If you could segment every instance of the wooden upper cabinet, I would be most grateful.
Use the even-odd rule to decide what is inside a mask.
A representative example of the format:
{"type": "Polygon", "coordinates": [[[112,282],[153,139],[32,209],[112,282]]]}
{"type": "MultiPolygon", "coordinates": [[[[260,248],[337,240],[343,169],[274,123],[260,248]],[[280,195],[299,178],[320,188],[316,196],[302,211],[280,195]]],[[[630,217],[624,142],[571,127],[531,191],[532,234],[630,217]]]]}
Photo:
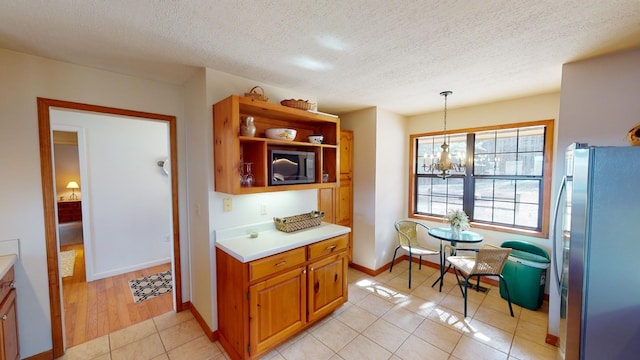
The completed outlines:
{"type": "Polygon", "coordinates": [[[349,130],[342,130],[340,133],[340,174],[348,173],[352,173],[353,159],[353,148],[352,150],[353,142],[353,132],[349,130]]]}
{"type": "Polygon", "coordinates": [[[335,116],[296,109],[240,96],[233,95],[213,105],[214,172],[215,184],[215,191],[233,194],[245,194],[263,192],[333,187],[339,182],[339,161],[340,119],[335,116]],[[269,186],[269,149],[315,152],[315,183],[269,186]],[[269,128],[291,128],[297,130],[296,138],[292,141],[266,138],[264,131],[269,128]],[[242,187],[240,169],[243,162],[252,162],[253,187],[242,187]],[[255,137],[240,135],[241,118],[252,115],[256,129],[255,137]],[[313,134],[322,134],[324,139],[322,144],[309,143],[307,137],[313,134]],[[328,182],[323,182],[323,173],[328,174],[328,182]]]}
{"type": "Polygon", "coordinates": [[[318,210],[324,212],[324,216],[323,221],[330,223],[335,223],[336,217],[335,218],[336,202],[336,188],[322,188],[318,190],[318,210]]]}

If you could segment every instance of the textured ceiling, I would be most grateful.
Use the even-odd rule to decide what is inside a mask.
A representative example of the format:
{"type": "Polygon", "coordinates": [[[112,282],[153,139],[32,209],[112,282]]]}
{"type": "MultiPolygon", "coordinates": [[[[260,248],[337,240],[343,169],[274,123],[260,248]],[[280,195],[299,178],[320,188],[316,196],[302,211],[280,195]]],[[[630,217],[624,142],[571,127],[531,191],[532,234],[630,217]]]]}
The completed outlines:
{"type": "Polygon", "coordinates": [[[26,1],[0,1],[0,47],[72,63],[179,84],[183,83],[197,67],[206,67],[271,85],[316,95],[321,111],[337,113],[373,106],[408,115],[440,109],[443,103],[439,91],[454,90],[449,102],[450,108],[556,91],[560,88],[562,64],[619,50],[640,47],[640,0],[493,0],[471,1],[347,0],[186,0],[182,1],[122,0],[30,0],[26,1]]]}

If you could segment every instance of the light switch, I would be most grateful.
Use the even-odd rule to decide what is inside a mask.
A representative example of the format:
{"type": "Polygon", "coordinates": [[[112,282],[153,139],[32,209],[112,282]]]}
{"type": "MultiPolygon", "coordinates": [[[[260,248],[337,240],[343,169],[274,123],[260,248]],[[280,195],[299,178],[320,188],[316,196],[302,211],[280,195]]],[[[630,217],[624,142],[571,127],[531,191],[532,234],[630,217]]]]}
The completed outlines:
{"type": "Polygon", "coordinates": [[[260,214],[262,215],[266,215],[267,213],[267,205],[265,204],[261,204],[260,207],[260,214]]]}
{"type": "Polygon", "coordinates": [[[231,212],[232,210],[232,199],[230,198],[224,198],[223,200],[223,204],[224,212],[231,212]]]}

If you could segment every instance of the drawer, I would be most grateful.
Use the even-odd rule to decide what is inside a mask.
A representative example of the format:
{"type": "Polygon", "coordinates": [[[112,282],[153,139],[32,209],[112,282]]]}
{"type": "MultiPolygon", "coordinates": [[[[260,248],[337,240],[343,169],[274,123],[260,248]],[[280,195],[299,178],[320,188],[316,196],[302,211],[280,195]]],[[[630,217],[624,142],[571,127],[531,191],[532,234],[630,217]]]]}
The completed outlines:
{"type": "Polygon", "coordinates": [[[339,236],[315,243],[308,246],[308,255],[309,261],[323,256],[341,251],[347,248],[348,242],[348,235],[344,234],[339,236]]]}
{"type": "Polygon", "coordinates": [[[249,281],[253,281],[289,268],[300,265],[305,263],[306,259],[305,254],[305,248],[301,247],[296,249],[274,255],[261,259],[250,262],[249,267],[249,281]]]}
{"type": "Polygon", "coordinates": [[[14,272],[14,268],[12,265],[11,267],[0,281],[0,302],[2,301],[9,292],[11,290],[14,288],[14,279],[15,281],[14,272]]]}

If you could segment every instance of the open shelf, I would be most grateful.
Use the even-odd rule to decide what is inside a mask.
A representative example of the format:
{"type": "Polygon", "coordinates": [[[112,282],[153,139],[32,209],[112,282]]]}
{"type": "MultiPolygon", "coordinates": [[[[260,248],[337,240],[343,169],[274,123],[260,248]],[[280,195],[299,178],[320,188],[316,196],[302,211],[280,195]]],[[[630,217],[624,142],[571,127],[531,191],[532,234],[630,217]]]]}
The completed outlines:
{"type": "Polygon", "coordinates": [[[235,95],[231,96],[213,105],[214,141],[215,191],[233,194],[245,194],[278,191],[333,187],[337,186],[339,179],[339,149],[340,119],[336,116],[291,108],[235,95]],[[307,184],[283,185],[269,185],[269,149],[280,149],[311,152],[315,152],[315,182],[307,184]],[[264,131],[270,128],[291,128],[297,130],[296,138],[292,141],[267,138],[264,131]],[[244,188],[240,183],[240,167],[243,162],[251,162],[254,179],[254,186],[244,188]],[[240,135],[241,118],[252,115],[256,129],[255,137],[240,135]],[[313,134],[320,134],[324,137],[322,145],[306,141],[307,137],[313,134]],[[329,175],[328,181],[323,183],[323,172],[329,175]]]}

